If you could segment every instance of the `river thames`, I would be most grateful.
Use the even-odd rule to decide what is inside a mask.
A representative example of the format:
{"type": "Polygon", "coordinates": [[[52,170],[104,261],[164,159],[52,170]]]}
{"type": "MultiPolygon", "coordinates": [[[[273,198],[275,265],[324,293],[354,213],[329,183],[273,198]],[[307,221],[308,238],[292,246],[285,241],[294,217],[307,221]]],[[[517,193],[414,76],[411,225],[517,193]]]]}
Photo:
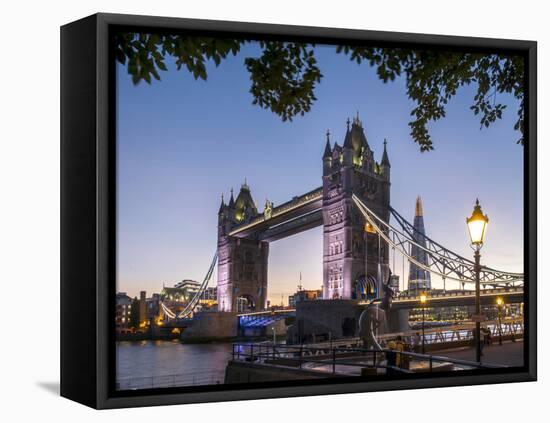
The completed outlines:
{"type": "Polygon", "coordinates": [[[231,357],[232,343],[194,344],[183,344],[179,340],[165,341],[147,341],[125,341],[117,342],[116,354],[117,360],[117,389],[122,390],[219,384],[224,384],[226,364],[231,357]]]}

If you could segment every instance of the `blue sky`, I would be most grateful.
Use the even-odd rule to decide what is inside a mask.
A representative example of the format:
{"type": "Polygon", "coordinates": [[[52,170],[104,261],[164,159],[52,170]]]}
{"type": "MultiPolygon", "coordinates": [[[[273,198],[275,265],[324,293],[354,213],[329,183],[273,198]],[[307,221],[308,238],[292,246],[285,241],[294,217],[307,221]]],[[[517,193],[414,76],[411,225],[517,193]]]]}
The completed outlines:
{"type": "MultiPolygon", "coordinates": [[[[486,243],[482,251],[482,264],[503,270],[523,271],[523,148],[514,143],[520,135],[513,130],[517,102],[507,95],[497,99],[508,105],[502,120],[480,131],[479,119],[469,110],[476,87],[462,88],[448,106],[447,117],[429,126],[436,150],[422,154],[410,138],[408,124],[413,103],[407,98],[403,79],[384,85],[369,66],[352,63],[329,46],[317,46],[316,53],[323,78],[316,91],[317,100],[310,113],[286,123],[271,112],[252,105],[249,76],[243,64],[244,57],[259,54],[258,46],[251,45],[221,63],[220,67],[208,66],[208,81],[195,81],[190,74],[169,65],[169,71],[161,73],[162,81],[134,86],[124,67],[117,64],[118,240],[118,290],[135,295],[141,290],[159,293],[163,283],[170,285],[187,278],[202,280],[216,248],[217,216],[222,191],[228,199],[232,186],[237,193],[245,178],[261,211],[266,198],[278,204],[321,185],[322,161],[326,130],[330,129],[333,141],[342,144],[347,118],[359,113],[370,145],[380,161],[383,139],[387,138],[392,177],[391,205],[412,222],[416,196],[422,196],[427,235],[460,254],[471,257],[465,219],[471,212],[477,196],[490,219],[486,243]]],[[[305,288],[320,288],[322,281],[322,227],[270,244],[269,299],[277,304],[295,291],[300,271],[305,288]]],[[[399,256],[395,262],[395,273],[401,274],[402,264],[399,256]]],[[[438,278],[433,278],[433,285],[442,286],[438,278]]]]}

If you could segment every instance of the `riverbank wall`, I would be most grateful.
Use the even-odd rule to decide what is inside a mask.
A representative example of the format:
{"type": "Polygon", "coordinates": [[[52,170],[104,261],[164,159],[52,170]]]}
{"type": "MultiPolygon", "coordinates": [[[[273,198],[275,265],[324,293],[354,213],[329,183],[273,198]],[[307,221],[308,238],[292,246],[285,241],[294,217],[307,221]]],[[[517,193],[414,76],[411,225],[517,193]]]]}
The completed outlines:
{"type": "Polygon", "coordinates": [[[238,336],[238,320],[237,313],[229,312],[224,312],[204,311],[195,314],[191,323],[181,334],[180,339],[184,342],[207,342],[215,340],[220,341],[232,340],[238,336]]]}
{"type": "Polygon", "coordinates": [[[332,374],[322,373],[310,370],[304,369],[285,367],[273,365],[266,365],[258,363],[250,363],[239,361],[230,360],[227,364],[224,383],[228,384],[277,381],[286,380],[296,380],[323,379],[334,376],[332,374]]]}

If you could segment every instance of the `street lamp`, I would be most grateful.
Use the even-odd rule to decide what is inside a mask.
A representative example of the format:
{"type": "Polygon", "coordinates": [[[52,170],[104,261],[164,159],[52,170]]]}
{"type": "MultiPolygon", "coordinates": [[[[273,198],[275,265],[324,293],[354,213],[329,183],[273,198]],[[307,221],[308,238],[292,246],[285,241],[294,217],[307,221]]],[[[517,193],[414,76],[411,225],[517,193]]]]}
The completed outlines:
{"type": "Polygon", "coordinates": [[[477,340],[476,351],[476,361],[481,362],[481,342],[480,325],[481,321],[480,302],[480,250],[484,242],[487,225],[489,220],[487,216],[483,214],[478,198],[476,200],[476,204],[472,213],[471,217],[467,218],[466,221],[468,228],[472,247],[474,251],[475,267],[474,265],[475,277],[475,287],[476,291],[475,304],[476,336],[477,340]]]}
{"type": "Polygon", "coordinates": [[[423,293],[420,297],[420,301],[422,305],[422,354],[425,354],[425,305],[427,301],[427,296],[423,293]]]}
{"type": "Polygon", "coordinates": [[[499,335],[499,345],[502,345],[502,330],[501,321],[502,313],[502,309],[504,302],[502,298],[500,297],[497,298],[498,315],[499,335]]]}

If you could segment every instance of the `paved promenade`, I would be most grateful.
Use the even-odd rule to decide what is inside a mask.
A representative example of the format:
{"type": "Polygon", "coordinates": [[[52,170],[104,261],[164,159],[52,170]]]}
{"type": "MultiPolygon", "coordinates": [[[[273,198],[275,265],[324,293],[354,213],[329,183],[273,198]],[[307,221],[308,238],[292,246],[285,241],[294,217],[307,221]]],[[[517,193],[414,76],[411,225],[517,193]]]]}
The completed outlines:
{"type": "MultiPolygon", "coordinates": [[[[522,339],[514,343],[510,341],[504,342],[501,347],[498,343],[498,339],[490,346],[486,346],[483,348],[482,363],[500,364],[510,366],[523,366],[523,352],[524,345],[522,339]]],[[[434,353],[436,355],[465,360],[475,361],[475,348],[466,347],[451,350],[447,350],[434,353]]]]}

